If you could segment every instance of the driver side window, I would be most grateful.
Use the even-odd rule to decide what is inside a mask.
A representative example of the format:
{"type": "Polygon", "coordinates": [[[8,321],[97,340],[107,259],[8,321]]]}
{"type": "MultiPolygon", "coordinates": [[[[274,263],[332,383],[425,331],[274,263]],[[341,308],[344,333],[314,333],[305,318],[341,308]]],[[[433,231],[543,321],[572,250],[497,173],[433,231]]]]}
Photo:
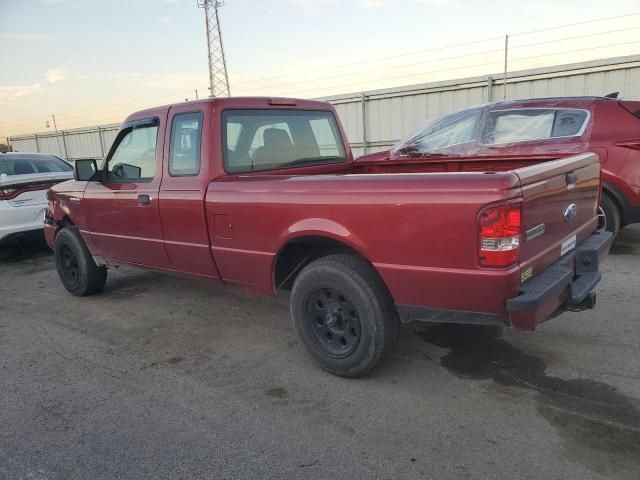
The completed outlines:
{"type": "Polygon", "coordinates": [[[158,125],[147,125],[149,126],[132,127],[121,139],[113,155],[109,160],[107,167],[107,180],[113,182],[142,181],[148,181],[152,180],[155,174],[156,164],[156,148],[158,125]]]}

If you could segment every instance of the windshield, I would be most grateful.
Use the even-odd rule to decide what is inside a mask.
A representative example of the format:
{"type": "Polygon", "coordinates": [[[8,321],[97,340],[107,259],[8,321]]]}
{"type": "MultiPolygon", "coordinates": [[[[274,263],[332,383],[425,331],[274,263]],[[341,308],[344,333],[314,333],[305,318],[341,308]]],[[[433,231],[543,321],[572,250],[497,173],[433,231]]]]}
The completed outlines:
{"type": "Polygon", "coordinates": [[[406,156],[430,154],[450,154],[449,148],[476,140],[477,128],[480,117],[480,109],[475,108],[455,113],[427,123],[416,132],[397,145],[392,151],[406,156]]]}
{"type": "Polygon", "coordinates": [[[4,154],[0,156],[0,175],[7,175],[5,176],[59,172],[68,172],[72,171],[72,167],[60,158],[54,156],[42,155],[26,155],[4,154]]]}

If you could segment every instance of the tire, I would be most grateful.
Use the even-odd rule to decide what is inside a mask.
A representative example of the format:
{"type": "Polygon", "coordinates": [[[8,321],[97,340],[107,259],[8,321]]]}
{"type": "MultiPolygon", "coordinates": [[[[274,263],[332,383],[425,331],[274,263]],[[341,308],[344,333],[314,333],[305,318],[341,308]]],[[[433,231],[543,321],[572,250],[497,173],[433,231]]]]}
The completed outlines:
{"type": "Polygon", "coordinates": [[[101,291],[105,285],[107,274],[106,267],[96,265],[77,228],[73,227],[65,227],[57,234],[54,245],[54,251],[56,267],[60,280],[66,289],[74,296],[85,296],[92,295],[101,291]]]}
{"type": "Polygon", "coordinates": [[[341,253],[327,256],[314,261],[305,267],[296,278],[291,292],[290,303],[291,316],[296,333],[314,362],[323,369],[335,375],[352,378],[364,376],[391,357],[398,338],[400,322],[391,296],[375,270],[370,264],[354,255],[341,253]]]}
{"type": "Polygon", "coordinates": [[[616,236],[621,226],[620,212],[615,202],[605,193],[603,193],[601,199],[600,206],[598,210],[598,229],[604,229],[611,232],[616,236]]]}

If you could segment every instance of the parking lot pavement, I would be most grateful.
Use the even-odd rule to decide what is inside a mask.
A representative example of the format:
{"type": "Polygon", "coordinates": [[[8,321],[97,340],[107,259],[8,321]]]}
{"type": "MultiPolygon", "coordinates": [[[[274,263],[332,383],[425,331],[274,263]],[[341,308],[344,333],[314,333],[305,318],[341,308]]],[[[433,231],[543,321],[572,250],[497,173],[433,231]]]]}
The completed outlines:
{"type": "Polygon", "coordinates": [[[0,265],[0,479],[197,479],[328,478],[538,479],[640,479],[640,227],[623,229],[605,265],[596,311],[565,315],[532,332],[465,327],[412,325],[403,327],[399,348],[392,364],[366,379],[348,380],[328,375],[312,365],[301,350],[288,320],[287,297],[261,299],[231,288],[129,269],[111,270],[105,292],[83,300],[69,296],[58,281],[51,254],[41,246],[5,253],[0,265]]]}

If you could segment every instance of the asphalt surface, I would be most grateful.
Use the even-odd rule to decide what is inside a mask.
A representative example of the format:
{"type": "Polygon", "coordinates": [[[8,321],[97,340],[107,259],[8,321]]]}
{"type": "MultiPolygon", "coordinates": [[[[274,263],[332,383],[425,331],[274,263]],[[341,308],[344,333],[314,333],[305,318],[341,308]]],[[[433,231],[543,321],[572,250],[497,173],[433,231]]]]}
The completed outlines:
{"type": "Polygon", "coordinates": [[[58,281],[51,254],[43,246],[0,251],[0,412],[0,479],[362,479],[384,478],[481,479],[640,479],[640,227],[623,229],[606,263],[596,311],[560,316],[534,332],[501,331],[493,328],[404,326],[393,363],[367,379],[349,380],[334,377],[314,367],[304,354],[290,327],[286,297],[258,298],[236,289],[136,270],[111,270],[104,293],[83,300],[69,296],[58,281]]]}

